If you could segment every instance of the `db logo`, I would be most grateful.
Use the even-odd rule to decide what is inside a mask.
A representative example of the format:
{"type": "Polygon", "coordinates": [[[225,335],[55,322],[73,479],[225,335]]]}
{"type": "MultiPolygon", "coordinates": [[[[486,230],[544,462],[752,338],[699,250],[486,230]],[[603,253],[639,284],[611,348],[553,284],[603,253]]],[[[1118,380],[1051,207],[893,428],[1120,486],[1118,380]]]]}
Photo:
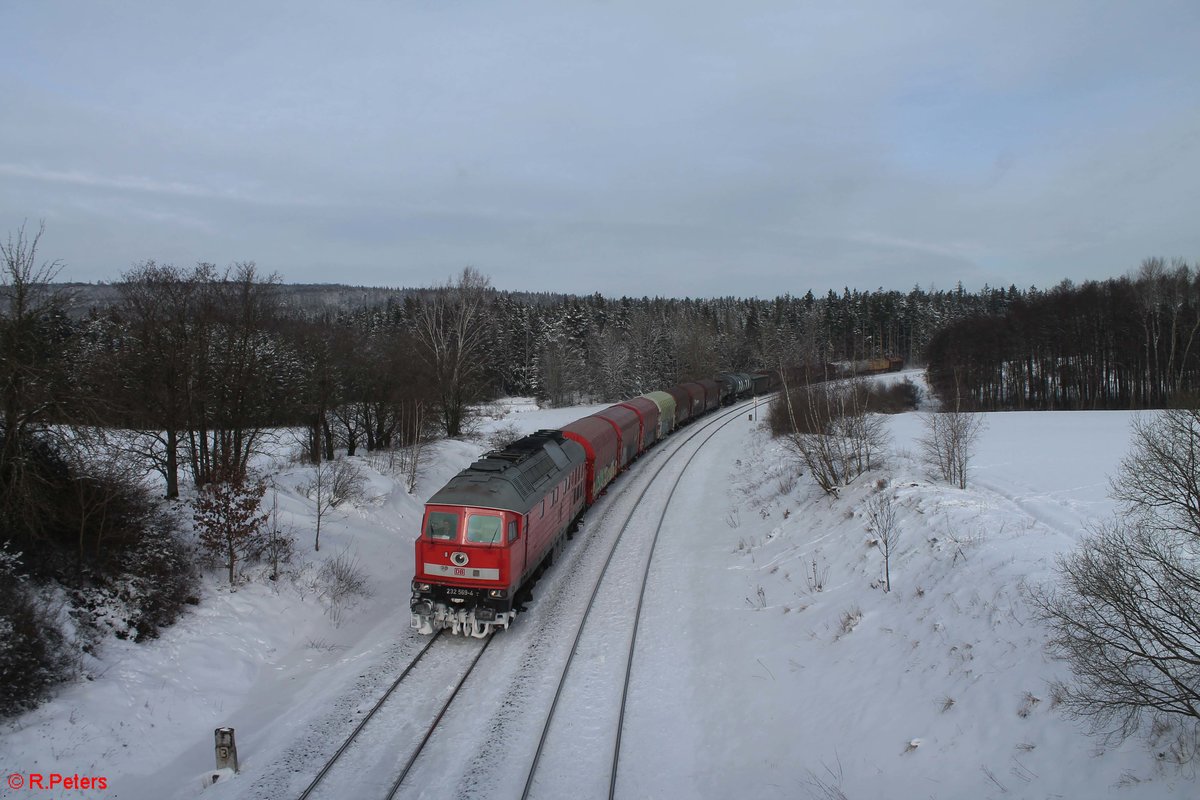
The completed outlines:
{"type": "Polygon", "coordinates": [[[465,577],[466,573],[464,568],[459,567],[454,569],[454,573],[456,576],[465,577]]]}

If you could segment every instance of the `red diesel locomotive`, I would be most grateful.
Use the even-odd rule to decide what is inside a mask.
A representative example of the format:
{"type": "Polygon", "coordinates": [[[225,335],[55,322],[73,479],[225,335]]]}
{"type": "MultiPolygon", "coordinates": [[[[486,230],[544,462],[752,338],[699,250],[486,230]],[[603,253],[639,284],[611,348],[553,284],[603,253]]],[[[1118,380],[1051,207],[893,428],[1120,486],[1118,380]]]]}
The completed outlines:
{"type": "Polygon", "coordinates": [[[515,616],[514,596],[540,566],[551,562],[569,528],[584,508],[586,471],[585,448],[557,431],[540,431],[483,456],[431,497],[426,505],[422,535],[416,540],[416,568],[411,605],[413,627],[426,634],[440,628],[480,637],[497,627],[507,628],[515,616]]]}
{"type": "Polygon", "coordinates": [[[484,455],[432,496],[426,504],[421,534],[415,542],[416,560],[410,608],[412,627],[425,634],[448,627],[453,633],[484,637],[499,627],[507,629],[517,614],[516,595],[541,569],[555,560],[568,533],[584,510],[597,500],[611,481],[647,448],[685,421],[779,383],[772,375],[728,374],[637,397],[571,423],[559,431],[543,430],[484,455]]]}

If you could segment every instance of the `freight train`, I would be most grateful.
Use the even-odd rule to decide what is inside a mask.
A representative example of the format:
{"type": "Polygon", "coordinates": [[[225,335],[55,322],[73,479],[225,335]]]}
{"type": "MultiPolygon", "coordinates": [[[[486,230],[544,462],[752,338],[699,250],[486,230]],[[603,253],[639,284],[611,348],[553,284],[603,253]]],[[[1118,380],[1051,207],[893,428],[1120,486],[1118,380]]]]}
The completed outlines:
{"type": "Polygon", "coordinates": [[[728,373],[650,393],[617,404],[554,430],[541,430],[484,455],[431,496],[425,507],[421,532],[415,543],[415,566],[410,607],[412,627],[426,635],[443,628],[459,634],[483,637],[498,629],[508,629],[517,614],[519,593],[556,560],[583,512],[595,502],[615,478],[649,448],[681,426],[724,405],[775,390],[781,382],[778,372],[728,373]]]}

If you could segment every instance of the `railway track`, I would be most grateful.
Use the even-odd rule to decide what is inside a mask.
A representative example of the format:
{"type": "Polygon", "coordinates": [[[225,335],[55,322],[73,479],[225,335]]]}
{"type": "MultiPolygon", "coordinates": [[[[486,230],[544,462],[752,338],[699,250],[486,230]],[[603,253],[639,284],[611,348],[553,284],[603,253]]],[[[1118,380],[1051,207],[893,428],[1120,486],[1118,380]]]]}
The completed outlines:
{"type": "Polygon", "coordinates": [[[727,425],[739,419],[750,404],[741,404],[711,418],[671,455],[676,455],[694,439],[702,437],[677,474],[653,524],[648,546],[641,551],[635,547],[626,560],[624,575],[606,583],[626,532],[634,526],[646,497],[663,471],[676,462],[666,459],[655,471],[639,494],[623,523],[594,586],[584,613],[579,621],[569,654],[561,669],[555,693],[541,730],[538,745],[530,764],[521,797],[559,797],[578,792],[586,787],[605,790],[610,798],[615,796],[620,761],[622,733],[639,628],[651,564],[666,515],[676,490],[688,468],[702,447],[727,425]],[[550,742],[561,742],[570,751],[571,732],[563,728],[580,729],[583,719],[590,717],[595,728],[596,718],[606,715],[595,699],[615,685],[619,683],[619,703],[615,703],[615,718],[609,715],[611,758],[607,760],[607,785],[603,787],[602,775],[580,775],[583,766],[573,757],[567,769],[558,774],[569,776],[566,785],[555,785],[552,779],[539,786],[538,777],[545,759],[563,762],[568,756],[564,753],[553,754],[550,742]],[[617,608],[616,615],[627,609],[629,573],[632,567],[637,583],[637,599],[624,632],[627,639],[622,649],[614,652],[612,610],[600,610],[606,603],[617,608]],[[587,624],[598,616],[606,617],[611,624],[593,629],[587,624]],[[613,598],[603,599],[602,588],[615,584],[617,588],[613,598]],[[573,701],[563,702],[569,684],[574,686],[573,701]],[[576,657],[582,653],[586,657],[577,662],[576,657]],[[596,631],[589,643],[587,634],[596,631]]]}
{"type": "Polygon", "coordinates": [[[455,640],[439,631],[431,636],[428,642],[393,682],[332,756],[325,763],[298,798],[304,800],[327,797],[340,798],[348,796],[393,798],[466,681],[475,669],[491,641],[491,637],[481,640],[455,640]],[[418,702],[426,691],[433,704],[432,720],[422,727],[412,719],[414,708],[427,707],[431,704],[418,702]],[[449,692],[444,689],[448,665],[458,677],[449,692]],[[442,658],[426,659],[426,655],[439,646],[445,654],[442,658]],[[461,666],[460,649],[471,659],[464,670],[461,666]],[[407,753],[407,761],[397,769],[397,754],[407,753]],[[413,691],[396,693],[403,683],[413,691]],[[420,678],[405,683],[415,672],[420,678]],[[425,675],[419,673],[423,661],[425,675]]]}
{"type": "MultiPolygon", "coordinates": [[[[436,788],[409,779],[462,689],[475,671],[495,636],[479,640],[443,635],[439,630],[407,665],[299,796],[299,800],[349,796],[392,798],[404,794],[434,796],[454,790],[430,774],[426,778],[439,782],[436,788]]],[[[745,402],[701,419],[655,466],[654,472],[629,473],[644,483],[620,525],[600,572],[595,578],[584,614],[580,617],[541,730],[539,743],[526,776],[522,797],[528,797],[537,786],[536,777],[544,758],[555,757],[545,749],[552,725],[562,724],[559,706],[575,660],[606,583],[615,560],[627,570],[632,563],[640,570],[638,599],[626,645],[619,712],[616,719],[607,791],[613,796],[620,754],[620,734],[636,643],[637,628],[654,546],[672,495],[699,449],[723,427],[739,418],[751,404],[745,402]],[[658,516],[648,554],[639,560],[635,551],[631,559],[617,556],[623,539],[634,523],[649,491],[660,485],[657,478],[669,467],[679,463],[675,457],[699,437],[703,438],[679,471],[658,516]]],[[[510,651],[527,646],[519,640],[533,620],[528,615],[503,637],[510,651]]],[[[588,522],[592,529],[612,515],[612,507],[588,522]]],[[[527,662],[538,663],[538,654],[526,657],[527,662]]],[[[487,699],[472,706],[490,705],[487,699]]]]}

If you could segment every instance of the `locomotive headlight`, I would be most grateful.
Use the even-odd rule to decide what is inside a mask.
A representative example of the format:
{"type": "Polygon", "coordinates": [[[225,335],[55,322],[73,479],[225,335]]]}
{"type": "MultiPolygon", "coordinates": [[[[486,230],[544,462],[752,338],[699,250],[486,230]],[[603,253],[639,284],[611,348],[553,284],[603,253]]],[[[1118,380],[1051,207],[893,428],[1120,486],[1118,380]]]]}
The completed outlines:
{"type": "Polygon", "coordinates": [[[414,581],[413,584],[413,590],[420,592],[429,592],[431,589],[431,585],[427,583],[421,583],[414,581]]]}
{"type": "Polygon", "coordinates": [[[488,595],[490,598],[494,598],[501,599],[505,598],[507,593],[505,589],[492,589],[494,590],[489,590],[488,595]]]}

